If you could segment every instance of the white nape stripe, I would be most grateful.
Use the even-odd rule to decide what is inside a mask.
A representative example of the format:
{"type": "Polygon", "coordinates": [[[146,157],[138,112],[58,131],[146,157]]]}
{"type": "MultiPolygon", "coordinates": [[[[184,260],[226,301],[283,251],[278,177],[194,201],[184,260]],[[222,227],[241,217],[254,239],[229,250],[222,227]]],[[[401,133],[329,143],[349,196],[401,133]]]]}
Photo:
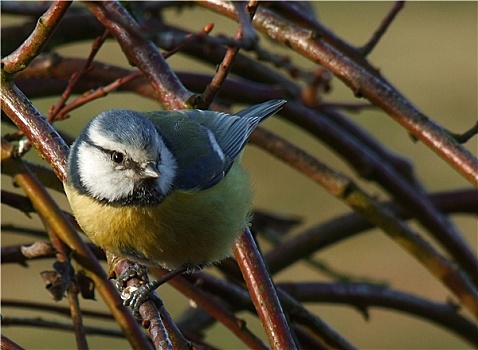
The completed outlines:
{"type": "Polygon", "coordinates": [[[159,164],[158,169],[161,175],[157,180],[162,193],[167,194],[171,190],[175,176],[176,176],[177,163],[174,156],[164,143],[160,136],[158,136],[158,140],[159,144],[161,159],[159,164]]]}

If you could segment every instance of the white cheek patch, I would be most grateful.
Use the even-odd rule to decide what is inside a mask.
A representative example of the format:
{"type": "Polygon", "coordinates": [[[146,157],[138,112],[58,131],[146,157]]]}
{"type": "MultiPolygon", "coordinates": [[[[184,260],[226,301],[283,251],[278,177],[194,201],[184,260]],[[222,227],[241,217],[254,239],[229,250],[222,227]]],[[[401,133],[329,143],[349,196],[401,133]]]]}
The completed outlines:
{"type": "Polygon", "coordinates": [[[132,193],[134,186],[134,181],[126,176],[122,171],[116,170],[110,166],[110,162],[108,155],[91,145],[85,143],[78,150],[78,157],[80,173],[80,179],[86,189],[88,189],[93,197],[100,199],[106,199],[113,201],[127,196],[132,193]]]}
{"type": "Polygon", "coordinates": [[[154,185],[164,196],[172,190],[177,166],[174,156],[153,128],[147,141],[130,144],[123,144],[110,138],[99,130],[94,120],[87,132],[87,137],[90,141],[84,141],[78,149],[78,165],[80,180],[84,187],[90,195],[98,199],[112,202],[124,199],[134,195],[135,189],[143,179],[138,168],[121,168],[121,165],[114,163],[111,159],[108,151],[116,151],[121,152],[140,167],[151,162],[157,165],[160,176],[155,180],[154,185]]]}

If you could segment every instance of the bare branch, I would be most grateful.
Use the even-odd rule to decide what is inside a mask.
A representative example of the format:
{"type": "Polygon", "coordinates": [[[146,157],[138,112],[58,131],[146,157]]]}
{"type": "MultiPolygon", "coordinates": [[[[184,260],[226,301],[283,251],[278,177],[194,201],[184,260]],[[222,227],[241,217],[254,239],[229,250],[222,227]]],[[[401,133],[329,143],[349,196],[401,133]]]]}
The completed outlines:
{"type": "Polygon", "coordinates": [[[393,7],[387,15],[383,20],[379,27],[373,35],[371,39],[363,46],[359,49],[365,57],[372,51],[379,41],[383,36],[395,18],[404,6],[404,1],[397,1],[393,7]]]}
{"type": "MultiPolygon", "coordinates": [[[[181,293],[195,302],[199,306],[220,322],[226,327],[251,349],[258,349],[262,350],[267,349],[267,347],[262,340],[252,333],[243,320],[239,319],[230,311],[223,306],[220,302],[186,280],[186,276],[177,276],[168,282],[170,284],[181,293]]],[[[154,269],[155,273],[161,277],[165,275],[168,271],[161,269],[154,269]]]]}
{"type": "MultiPolygon", "coordinates": [[[[302,28],[288,21],[265,8],[258,8],[254,23],[258,29],[283,45],[289,46],[298,53],[330,70],[337,77],[352,89],[357,97],[364,97],[381,108],[415,137],[420,140],[475,186],[478,186],[478,159],[448,135],[442,127],[422,113],[413,105],[383,77],[366,66],[351,59],[345,54],[321,39],[317,32],[302,28]]],[[[213,0],[200,2],[201,6],[206,6],[235,19],[237,15],[232,5],[228,3],[213,0]]]]}
{"type": "Polygon", "coordinates": [[[144,73],[156,91],[158,99],[169,109],[183,109],[189,107],[189,100],[193,95],[181,83],[174,72],[166,62],[155,46],[141,35],[141,29],[127,11],[123,8],[119,2],[113,1],[107,2],[84,2],[88,7],[118,41],[128,59],[144,73]]]}
{"type": "Polygon", "coordinates": [[[262,323],[272,349],[296,349],[297,347],[291,333],[290,327],[284,314],[283,310],[276,293],[275,288],[269,275],[249,229],[246,229],[242,235],[237,240],[234,245],[234,254],[241,270],[250,293],[251,297],[262,323]]]}
{"type": "Polygon", "coordinates": [[[27,40],[14,52],[2,60],[2,69],[7,73],[14,74],[28,66],[31,61],[41,52],[46,43],[57,27],[60,21],[70,6],[73,1],[55,1],[48,10],[38,21],[35,29],[27,40]]]}
{"type": "Polygon", "coordinates": [[[382,207],[348,178],[320,162],[315,158],[276,135],[259,127],[252,135],[251,140],[295,168],[321,185],[329,192],[366,218],[378,227],[382,228],[385,233],[404,249],[411,254],[427,268],[429,272],[442,281],[473,314],[478,315],[478,291],[475,286],[471,284],[469,280],[435,249],[402,221],[397,219],[390,211],[382,207]]]}

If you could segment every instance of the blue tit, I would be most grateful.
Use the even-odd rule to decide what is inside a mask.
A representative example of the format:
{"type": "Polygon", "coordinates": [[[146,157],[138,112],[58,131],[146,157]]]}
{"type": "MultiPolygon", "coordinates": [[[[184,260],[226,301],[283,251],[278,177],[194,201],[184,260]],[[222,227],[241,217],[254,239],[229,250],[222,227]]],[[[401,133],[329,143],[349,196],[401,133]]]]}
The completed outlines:
{"type": "Polygon", "coordinates": [[[123,109],[108,110],[93,118],[81,132],[71,148],[67,164],[67,179],[65,189],[72,210],[80,226],[93,243],[115,254],[143,264],[174,270],[181,267],[194,268],[217,262],[230,255],[233,242],[249,224],[252,202],[252,193],[249,175],[241,165],[241,155],[250,135],[260,122],[277,112],[286,100],[272,100],[245,109],[233,115],[205,110],[191,110],[140,112],[123,109]]]}

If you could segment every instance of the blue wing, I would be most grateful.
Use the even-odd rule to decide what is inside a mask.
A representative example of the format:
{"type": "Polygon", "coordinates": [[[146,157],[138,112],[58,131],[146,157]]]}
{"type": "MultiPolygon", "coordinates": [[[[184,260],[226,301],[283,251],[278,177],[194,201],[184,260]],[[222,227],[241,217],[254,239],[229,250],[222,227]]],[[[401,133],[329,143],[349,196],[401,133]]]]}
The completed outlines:
{"type": "Polygon", "coordinates": [[[244,148],[250,135],[260,122],[278,111],[286,100],[272,100],[245,109],[233,115],[204,110],[190,110],[149,112],[143,113],[152,120],[159,132],[164,138],[174,154],[178,163],[177,175],[174,182],[176,187],[183,190],[197,190],[206,189],[216,184],[227,174],[236,158],[244,148]]]}

